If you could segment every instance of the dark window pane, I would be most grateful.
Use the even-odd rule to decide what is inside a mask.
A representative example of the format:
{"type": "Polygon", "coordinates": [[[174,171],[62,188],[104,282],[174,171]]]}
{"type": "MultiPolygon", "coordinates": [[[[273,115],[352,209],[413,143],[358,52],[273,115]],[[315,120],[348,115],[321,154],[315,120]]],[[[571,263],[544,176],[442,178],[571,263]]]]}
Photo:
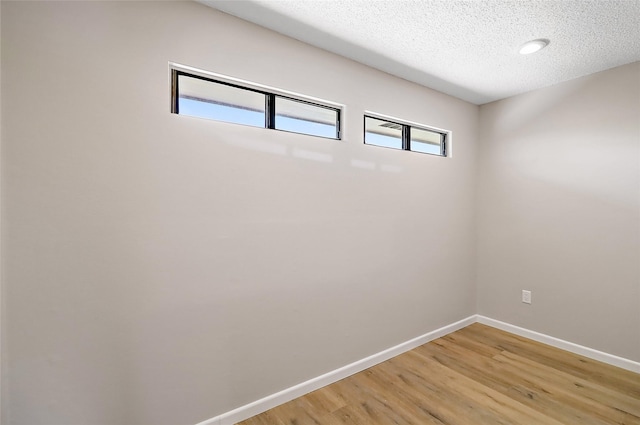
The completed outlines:
{"type": "Polygon", "coordinates": [[[373,145],[398,149],[402,149],[402,125],[370,117],[365,117],[365,143],[373,145]]]}
{"type": "Polygon", "coordinates": [[[338,110],[301,102],[276,96],[275,101],[275,127],[276,129],[335,139],[338,137],[338,110]]]}
{"type": "Polygon", "coordinates": [[[182,75],[179,75],[178,87],[179,89],[178,108],[180,114],[259,127],[265,127],[265,95],[261,93],[234,87],[223,84],[182,75]]]}

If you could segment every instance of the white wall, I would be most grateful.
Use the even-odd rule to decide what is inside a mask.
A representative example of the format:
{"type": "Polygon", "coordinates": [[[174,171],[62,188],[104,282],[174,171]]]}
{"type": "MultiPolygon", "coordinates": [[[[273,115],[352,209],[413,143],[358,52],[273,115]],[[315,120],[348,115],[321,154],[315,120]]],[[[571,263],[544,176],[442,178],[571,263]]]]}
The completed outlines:
{"type": "MultiPolygon", "coordinates": [[[[2,127],[2,84],[0,84],[0,423],[2,423],[3,414],[2,405],[3,394],[5,389],[4,378],[6,374],[6,370],[4,364],[5,359],[3,355],[3,343],[4,327],[5,323],[4,318],[4,299],[2,295],[4,293],[2,275],[3,277],[3,269],[2,265],[3,261],[2,252],[2,234],[3,208],[1,188],[2,186],[2,136],[3,132],[2,127]]],[[[2,44],[0,41],[0,82],[2,79],[2,44]]],[[[1,28],[2,17],[1,19],[2,2],[0,0],[0,34],[2,33],[1,28]]]]}
{"type": "Polygon", "coordinates": [[[3,235],[5,316],[4,349],[9,368],[3,401],[5,424],[51,425],[188,424],[204,420],[475,313],[475,168],[478,107],[311,47],[193,2],[2,2],[3,235]],[[170,115],[168,61],[180,63],[346,104],[344,141],[335,141],[170,115]],[[444,158],[367,146],[362,144],[362,113],[366,109],[452,130],[455,156],[444,158]],[[373,170],[352,165],[368,163],[373,170]]]}
{"type": "Polygon", "coordinates": [[[486,105],[481,106],[481,140],[479,148],[478,261],[478,309],[480,314],[629,359],[640,362],[640,64],[636,63],[486,105]],[[520,303],[521,289],[533,290],[533,303],[528,305],[520,303]]]}

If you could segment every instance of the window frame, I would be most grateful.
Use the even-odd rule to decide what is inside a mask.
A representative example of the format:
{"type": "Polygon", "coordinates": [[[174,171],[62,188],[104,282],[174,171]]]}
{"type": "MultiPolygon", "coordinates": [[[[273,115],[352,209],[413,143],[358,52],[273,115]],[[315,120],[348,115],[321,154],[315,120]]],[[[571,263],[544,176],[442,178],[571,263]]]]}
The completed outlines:
{"type": "Polygon", "coordinates": [[[363,141],[365,145],[373,146],[396,150],[406,151],[423,154],[447,158],[451,156],[450,151],[450,147],[451,131],[416,123],[368,111],[365,111],[363,121],[363,141]],[[402,127],[401,132],[401,148],[390,147],[367,143],[367,119],[372,119],[398,125],[402,127]],[[440,146],[440,154],[411,150],[411,128],[439,134],[441,139],[440,146]]]}
{"type": "MultiPolygon", "coordinates": [[[[187,69],[176,66],[170,66],[171,78],[171,113],[181,115],[179,109],[180,92],[179,83],[179,77],[183,76],[232,87],[239,90],[244,90],[265,95],[265,114],[264,129],[274,130],[332,140],[342,140],[342,125],[343,105],[333,103],[272,88],[238,80],[216,74],[209,74],[202,71],[187,69]],[[336,113],[335,130],[335,137],[331,137],[315,134],[282,129],[276,127],[276,99],[277,97],[295,102],[333,111],[336,113]]],[[[211,118],[211,120],[222,122],[224,121],[211,118]]],[[[255,128],[261,127],[253,126],[255,128]]]]}

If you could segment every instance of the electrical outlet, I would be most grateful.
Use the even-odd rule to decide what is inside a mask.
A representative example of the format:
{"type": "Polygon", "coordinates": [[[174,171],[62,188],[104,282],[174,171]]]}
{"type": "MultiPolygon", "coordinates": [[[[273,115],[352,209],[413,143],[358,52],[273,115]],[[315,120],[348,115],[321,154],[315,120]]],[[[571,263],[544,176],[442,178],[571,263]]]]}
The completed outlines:
{"type": "Polygon", "coordinates": [[[531,300],[532,296],[531,291],[526,290],[522,290],[522,302],[524,303],[531,304],[532,301],[531,300]]]}

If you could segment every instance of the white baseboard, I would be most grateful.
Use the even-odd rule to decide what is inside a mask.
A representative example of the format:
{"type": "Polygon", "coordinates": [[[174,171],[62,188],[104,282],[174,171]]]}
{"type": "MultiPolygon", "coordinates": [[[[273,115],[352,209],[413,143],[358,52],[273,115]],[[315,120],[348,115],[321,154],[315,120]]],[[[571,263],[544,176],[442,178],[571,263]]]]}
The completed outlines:
{"type": "Polygon", "coordinates": [[[490,326],[533,340],[586,357],[631,371],[636,373],[640,373],[640,363],[573,343],[557,338],[523,328],[507,323],[486,317],[481,315],[477,315],[477,322],[490,326]]]}
{"type": "Polygon", "coordinates": [[[350,364],[276,393],[223,414],[201,422],[196,425],[232,425],[294,399],[371,367],[431,341],[463,328],[477,321],[476,314],[462,320],[440,328],[350,364]]]}
{"type": "Polygon", "coordinates": [[[574,353],[640,374],[640,363],[596,350],[523,328],[480,315],[473,315],[459,321],[435,330],[350,364],[276,393],[205,421],[201,422],[195,425],[233,425],[282,404],[338,381],[429,342],[477,322],[574,353]]]}

